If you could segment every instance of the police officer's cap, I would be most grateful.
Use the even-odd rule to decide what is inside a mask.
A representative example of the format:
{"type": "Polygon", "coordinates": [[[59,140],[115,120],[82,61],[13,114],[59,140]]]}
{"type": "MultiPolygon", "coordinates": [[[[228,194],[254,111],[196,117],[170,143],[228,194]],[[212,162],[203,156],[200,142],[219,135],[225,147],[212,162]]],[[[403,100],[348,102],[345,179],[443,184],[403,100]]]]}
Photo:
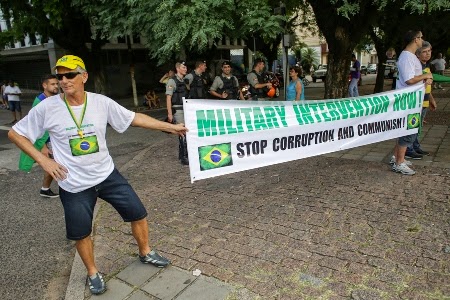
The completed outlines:
{"type": "Polygon", "coordinates": [[[222,63],[222,67],[226,65],[231,66],[231,65],[230,61],[223,61],[222,63]]]}
{"type": "Polygon", "coordinates": [[[181,65],[185,65],[186,67],[186,62],[183,60],[178,61],[176,62],[179,63],[181,65]]]}
{"type": "Polygon", "coordinates": [[[261,62],[265,63],[263,62],[265,62],[263,58],[256,58],[254,62],[255,65],[261,62]]]}

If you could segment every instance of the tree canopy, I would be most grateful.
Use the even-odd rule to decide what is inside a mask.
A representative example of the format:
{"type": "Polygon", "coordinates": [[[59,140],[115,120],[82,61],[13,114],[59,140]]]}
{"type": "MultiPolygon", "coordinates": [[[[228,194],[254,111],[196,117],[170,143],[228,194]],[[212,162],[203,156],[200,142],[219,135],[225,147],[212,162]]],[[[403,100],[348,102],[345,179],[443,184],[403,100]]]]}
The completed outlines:
{"type": "Polygon", "coordinates": [[[140,35],[145,46],[149,49],[151,54],[162,62],[167,60],[174,56],[180,58],[185,58],[186,52],[203,52],[224,36],[231,38],[245,38],[251,35],[257,35],[268,41],[275,38],[282,31],[281,26],[282,16],[272,14],[273,10],[268,1],[260,0],[237,1],[231,0],[194,0],[181,2],[173,0],[151,1],[119,0],[101,1],[73,0],[74,5],[80,8],[86,15],[90,15],[94,30],[103,37],[116,37],[135,33],[140,35]]]}
{"type": "Polygon", "coordinates": [[[87,65],[91,66],[90,71],[94,78],[95,86],[96,91],[102,91],[104,83],[101,73],[100,59],[99,55],[101,47],[106,41],[96,37],[91,30],[90,21],[89,17],[85,16],[80,10],[72,6],[72,0],[0,0],[0,7],[6,19],[12,18],[11,27],[8,31],[4,31],[0,33],[0,41],[3,46],[10,41],[23,39],[27,35],[33,36],[38,35],[43,43],[47,42],[49,38],[53,39],[55,43],[69,52],[82,57],[86,61],[87,65]]]}
{"type": "MultiPolygon", "coordinates": [[[[254,38],[266,44],[261,50],[267,56],[275,51],[283,32],[293,32],[294,26],[312,27],[316,25],[329,46],[328,73],[325,83],[325,98],[337,98],[345,96],[347,92],[347,76],[351,53],[361,40],[368,37],[372,39],[382,59],[384,50],[394,45],[398,50],[404,29],[425,28],[436,41],[434,47],[441,47],[444,51],[448,45],[448,29],[443,26],[447,17],[443,10],[450,8],[450,0],[286,0],[287,18],[273,12],[281,4],[276,0],[190,0],[181,2],[172,0],[32,0],[0,0],[0,6],[3,12],[14,19],[12,31],[0,33],[0,42],[5,43],[13,37],[19,38],[28,33],[38,33],[44,40],[48,37],[67,50],[93,58],[107,38],[130,35],[139,35],[152,56],[162,62],[175,58],[186,58],[187,53],[200,53],[214,48],[215,43],[224,36],[250,41],[254,38]]],[[[93,59],[93,65],[98,65],[99,59],[93,59]]]]}
{"type": "MultiPolygon", "coordinates": [[[[325,98],[337,98],[347,96],[347,79],[352,51],[361,39],[372,33],[371,38],[375,32],[379,36],[385,35],[391,37],[394,35],[385,33],[392,32],[401,39],[406,31],[399,28],[410,14],[415,15],[415,19],[417,26],[424,16],[430,16],[450,7],[450,0],[409,0],[405,1],[393,0],[371,0],[349,1],[327,0],[304,0],[313,8],[318,27],[326,39],[329,49],[327,77],[325,83],[325,98]],[[399,14],[406,18],[398,18],[399,14]]],[[[377,52],[383,60],[383,54],[377,47],[377,52]]],[[[415,26],[407,29],[414,29],[419,27],[415,26]]],[[[443,18],[440,23],[446,24],[443,18]]],[[[415,23],[408,22],[410,26],[415,23]]],[[[374,40],[376,46],[378,41],[374,40]]]]}

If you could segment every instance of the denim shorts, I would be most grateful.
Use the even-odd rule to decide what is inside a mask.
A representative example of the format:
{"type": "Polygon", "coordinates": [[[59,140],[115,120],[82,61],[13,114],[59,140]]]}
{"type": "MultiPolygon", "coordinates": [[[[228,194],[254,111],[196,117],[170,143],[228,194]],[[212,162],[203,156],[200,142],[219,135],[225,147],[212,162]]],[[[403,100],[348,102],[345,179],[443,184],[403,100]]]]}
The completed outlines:
{"type": "Polygon", "coordinates": [[[413,135],[409,135],[401,137],[398,138],[398,145],[402,147],[408,147],[412,145],[415,140],[417,136],[417,134],[411,134],[413,135]]]}
{"type": "Polygon", "coordinates": [[[21,112],[21,105],[20,101],[9,101],[9,106],[11,111],[14,111],[21,112]]]}
{"type": "Polygon", "coordinates": [[[86,190],[76,193],[72,193],[59,188],[60,197],[64,210],[66,226],[66,234],[68,239],[73,240],[80,240],[90,235],[92,230],[92,225],[94,208],[98,197],[111,204],[121,216],[125,222],[129,222],[141,220],[147,216],[147,212],[141,201],[126,179],[121,175],[117,169],[114,169],[112,173],[101,183],[86,190]]]}

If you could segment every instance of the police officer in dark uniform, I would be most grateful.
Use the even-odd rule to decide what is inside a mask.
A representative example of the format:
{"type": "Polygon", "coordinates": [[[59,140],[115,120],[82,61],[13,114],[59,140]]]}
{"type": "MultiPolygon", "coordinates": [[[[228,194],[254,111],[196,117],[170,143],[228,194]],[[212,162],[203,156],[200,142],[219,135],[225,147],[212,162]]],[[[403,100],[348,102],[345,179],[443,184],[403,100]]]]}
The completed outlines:
{"type": "MultiPolygon", "coordinates": [[[[176,69],[176,73],[173,77],[168,80],[166,87],[166,100],[168,115],[166,120],[170,123],[184,123],[183,102],[183,97],[187,98],[188,92],[184,78],[187,72],[187,67],[185,61],[181,61],[176,63],[175,67],[176,69]]],[[[179,137],[179,159],[183,165],[189,165],[186,139],[184,135],[183,137],[179,137]]]]}
{"type": "Polygon", "coordinates": [[[267,93],[272,86],[271,82],[265,82],[263,72],[265,65],[265,61],[261,58],[255,59],[253,70],[247,75],[247,79],[249,83],[250,87],[250,92],[252,96],[252,100],[265,100],[267,97],[267,93]]]}
{"type": "Polygon", "coordinates": [[[197,61],[195,65],[195,69],[190,73],[185,76],[184,80],[187,86],[188,90],[188,98],[193,99],[202,99],[206,98],[206,80],[204,76],[207,66],[205,61],[197,61]]]}
{"type": "Polygon", "coordinates": [[[216,76],[210,89],[210,94],[220,99],[235,100],[239,99],[244,100],[243,95],[239,87],[239,83],[237,78],[231,74],[231,65],[229,61],[224,61],[222,64],[222,73],[220,76],[216,76]]]}

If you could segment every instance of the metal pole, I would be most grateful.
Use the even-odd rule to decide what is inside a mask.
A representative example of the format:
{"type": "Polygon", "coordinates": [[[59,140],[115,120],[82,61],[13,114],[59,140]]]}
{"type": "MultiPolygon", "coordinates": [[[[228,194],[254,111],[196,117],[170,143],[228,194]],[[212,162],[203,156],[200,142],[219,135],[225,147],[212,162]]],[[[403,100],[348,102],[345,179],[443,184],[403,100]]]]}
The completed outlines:
{"type": "MultiPolygon", "coordinates": [[[[287,87],[289,82],[288,69],[288,48],[283,46],[283,76],[284,84],[283,88],[284,92],[284,97],[286,100],[287,94],[287,87]]],[[[283,38],[284,40],[284,36],[283,34],[283,38]]]]}
{"type": "MultiPolygon", "coordinates": [[[[289,81],[289,76],[288,71],[289,66],[288,61],[288,49],[290,46],[290,40],[289,35],[286,35],[286,21],[284,21],[283,24],[282,42],[283,50],[283,67],[284,89],[284,96],[286,100],[287,94],[287,88],[289,81]]],[[[285,4],[281,0],[280,3],[280,11],[282,16],[286,17],[286,8],[285,4]]]]}
{"type": "Polygon", "coordinates": [[[135,107],[138,107],[137,91],[136,87],[134,63],[134,56],[132,48],[130,38],[131,40],[131,35],[127,35],[129,36],[126,36],[127,42],[128,54],[130,66],[129,68],[131,80],[133,96],[133,102],[135,107]]]}

